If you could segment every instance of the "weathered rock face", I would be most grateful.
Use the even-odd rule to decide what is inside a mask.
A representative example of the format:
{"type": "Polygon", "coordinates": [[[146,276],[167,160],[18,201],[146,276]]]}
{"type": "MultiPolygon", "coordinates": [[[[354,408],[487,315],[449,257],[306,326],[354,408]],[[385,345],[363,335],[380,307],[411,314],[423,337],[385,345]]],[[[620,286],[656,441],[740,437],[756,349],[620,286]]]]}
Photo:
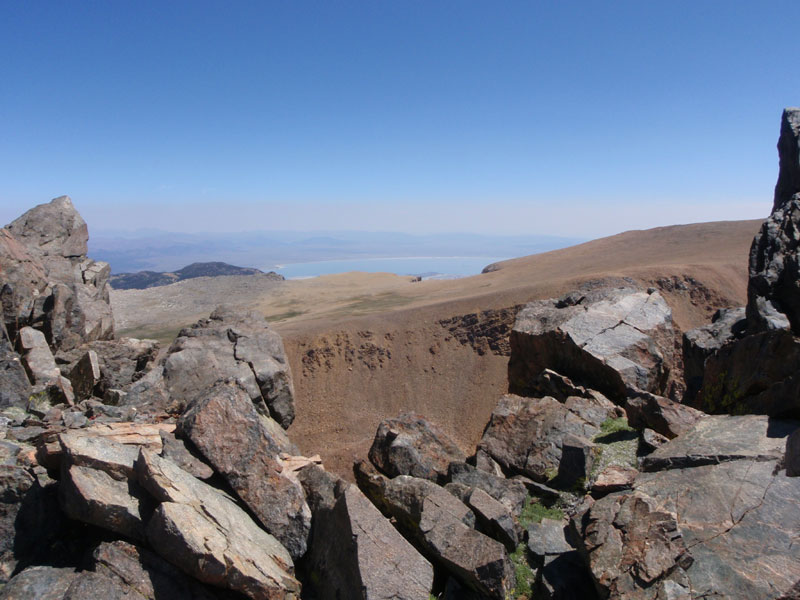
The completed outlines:
{"type": "Polygon", "coordinates": [[[467,459],[456,444],[440,429],[419,415],[405,414],[397,418],[384,420],[380,424],[369,452],[369,460],[387,476],[408,475],[442,483],[446,478],[449,462],[462,462],[467,459]]]}
{"type": "Polygon", "coordinates": [[[296,559],[305,553],[311,523],[311,514],[299,483],[281,475],[282,468],[278,456],[280,448],[272,444],[253,404],[245,391],[237,385],[218,384],[192,404],[178,422],[178,433],[193,443],[208,461],[226,480],[258,518],[265,528],[285,546],[296,559]]]}
{"type": "Polygon", "coordinates": [[[706,417],[685,433],[657,449],[642,460],[642,468],[647,471],[654,471],[722,463],[734,460],[745,460],[777,462],[783,455],[786,437],[800,425],[797,421],[781,421],[758,415],[728,416],[719,415],[706,417]]]}
{"type": "Polygon", "coordinates": [[[800,333],[800,263],[798,259],[800,208],[800,163],[798,155],[798,143],[800,139],[800,109],[790,108],[783,112],[778,146],[780,166],[778,181],[776,185],[772,214],[765,222],[753,242],[750,253],[747,316],[751,332],[783,328],[789,326],[796,334],[800,333]]]}
{"type": "MultiPolygon", "coordinates": [[[[439,486],[427,480],[406,476],[399,476],[384,482],[383,496],[373,500],[377,505],[387,507],[406,536],[414,540],[429,559],[438,563],[458,578],[467,586],[491,598],[502,600],[514,584],[513,568],[505,548],[502,544],[475,530],[475,515],[463,503],[439,486]]],[[[376,493],[374,488],[364,493],[376,493]]]]}
{"type": "Polygon", "coordinates": [[[526,484],[519,480],[509,479],[480,470],[465,463],[451,463],[448,472],[448,476],[452,483],[463,485],[470,489],[481,489],[504,505],[513,515],[518,516],[522,510],[528,493],[526,484]]]}
{"type": "Polygon", "coordinates": [[[571,411],[563,404],[552,398],[526,398],[506,394],[498,403],[478,447],[488,454],[509,472],[520,473],[540,482],[549,479],[557,472],[561,458],[561,449],[564,436],[568,434],[590,439],[599,432],[599,428],[571,411]]]}
{"type": "Polygon", "coordinates": [[[780,465],[787,437],[799,424],[760,416],[714,416],[698,421],[694,428],[664,445],[643,461],[648,472],[638,474],[630,491],[611,494],[580,511],[572,523],[598,589],[604,597],[637,599],[696,598],[711,594],[732,599],[775,598],[788,593],[800,578],[800,564],[793,540],[800,524],[800,479],[789,477],[780,465]]]}
{"type": "Polygon", "coordinates": [[[42,330],[53,348],[71,348],[91,340],[112,338],[114,330],[107,285],[110,269],[107,263],[96,262],[86,257],[88,234],[86,224],[75,209],[68,197],[64,196],[33,208],[6,227],[0,237],[0,271],[5,275],[2,295],[4,319],[12,337],[16,337],[20,328],[29,325],[42,330]]]}
{"type": "Polygon", "coordinates": [[[509,363],[509,387],[512,392],[530,396],[541,372],[547,368],[567,377],[578,385],[597,390],[619,404],[625,399],[627,387],[632,387],[655,393],[664,393],[673,363],[674,335],[670,308],[658,292],[650,293],[630,288],[596,290],[564,299],[531,302],[519,313],[511,337],[511,357],[509,363]]]}
{"type": "Polygon", "coordinates": [[[10,343],[0,334],[0,408],[11,407],[25,407],[32,392],[31,386],[19,355],[13,351],[10,343]]]}
{"type": "Polygon", "coordinates": [[[702,385],[706,359],[728,342],[742,337],[747,325],[745,307],[733,309],[719,309],[714,315],[711,323],[684,333],[683,340],[683,351],[684,375],[687,389],[683,402],[691,402],[702,385]]]}
{"type": "Polygon", "coordinates": [[[640,492],[622,492],[601,498],[581,517],[576,517],[574,524],[579,533],[580,550],[588,564],[598,590],[602,596],[613,598],[664,598],[672,585],[677,585],[689,591],[685,569],[691,565],[693,559],[678,527],[678,520],[673,507],[640,492]]]}
{"type": "Polygon", "coordinates": [[[653,394],[642,392],[634,392],[626,399],[625,410],[629,424],[636,429],[643,429],[648,428],[671,439],[691,429],[697,421],[705,416],[702,412],[687,406],[653,394]]]}
{"type": "Polygon", "coordinates": [[[242,592],[252,598],[297,598],[300,584],[292,577],[293,563],[288,551],[272,536],[257,526],[247,514],[232,501],[210,486],[196,479],[169,461],[165,460],[146,450],[141,450],[136,463],[136,472],[142,485],[160,504],[147,524],[146,531],[148,541],[159,554],[186,573],[202,582],[242,592]]]}
{"type": "Polygon", "coordinates": [[[335,478],[328,476],[328,486],[310,482],[315,478],[324,478],[327,474],[318,467],[305,468],[304,485],[308,482],[307,492],[319,498],[314,504],[313,532],[307,562],[312,574],[310,578],[317,596],[324,600],[360,600],[364,598],[375,600],[428,600],[433,583],[433,567],[394,528],[356,486],[341,483],[338,488],[335,478]]]}
{"type": "Polygon", "coordinates": [[[286,429],[294,419],[294,395],[290,371],[280,336],[271,329],[263,317],[255,313],[240,313],[220,306],[209,318],[181,331],[170,350],[164,366],[164,381],[171,398],[187,405],[220,379],[236,380],[245,390],[263,414],[268,414],[286,429]]]}
{"type": "Polygon", "coordinates": [[[696,397],[693,405],[706,412],[736,414],[755,413],[781,417],[800,418],[800,340],[786,329],[756,333],[724,346],[706,360],[703,385],[696,397]]]}

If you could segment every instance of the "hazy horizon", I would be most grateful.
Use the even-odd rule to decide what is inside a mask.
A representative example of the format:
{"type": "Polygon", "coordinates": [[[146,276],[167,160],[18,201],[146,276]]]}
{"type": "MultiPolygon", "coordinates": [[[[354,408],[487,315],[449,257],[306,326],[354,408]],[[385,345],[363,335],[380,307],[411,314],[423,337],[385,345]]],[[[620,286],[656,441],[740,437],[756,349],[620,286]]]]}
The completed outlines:
{"type": "Polygon", "coordinates": [[[757,4],[716,0],[659,4],[624,0],[606,6],[591,2],[550,3],[412,2],[392,3],[265,2],[224,5],[207,1],[73,4],[47,1],[4,4],[0,11],[0,46],[4,54],[0,136],[0,221],[7,223],[32,206],[63,194],[69,195],[92,229],[157,227],[172,231],[203,231],[354,229],[432,233],[447,231],[601,237],[626,230],[685,223],[763,218],[769,213],[777,170],[776,142],[782,108],[800,103],[800,83],[794,75],[794,25],[800,16],[800,3],[786,0],[757,4]]]}

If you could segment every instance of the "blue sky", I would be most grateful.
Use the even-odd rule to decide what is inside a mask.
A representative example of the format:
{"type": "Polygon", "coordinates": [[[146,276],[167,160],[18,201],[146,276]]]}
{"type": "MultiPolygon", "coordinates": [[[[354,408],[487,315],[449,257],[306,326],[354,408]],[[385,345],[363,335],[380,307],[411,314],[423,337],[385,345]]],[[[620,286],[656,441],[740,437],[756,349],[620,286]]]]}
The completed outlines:
{"type": "Polygon", "coordinates": [[[776,143],[781,108],[800,103],[796,47],[800,2],[476,2],[389,1],[259,2],[23,2],[0,0],[0,221],[6,223],[31,206],[68,193],[93,229],[155,227],[167,230],[340,229],[556,234],[591,238],[627,229],[698,221],[765,217],[777,173],[776,143]]]}

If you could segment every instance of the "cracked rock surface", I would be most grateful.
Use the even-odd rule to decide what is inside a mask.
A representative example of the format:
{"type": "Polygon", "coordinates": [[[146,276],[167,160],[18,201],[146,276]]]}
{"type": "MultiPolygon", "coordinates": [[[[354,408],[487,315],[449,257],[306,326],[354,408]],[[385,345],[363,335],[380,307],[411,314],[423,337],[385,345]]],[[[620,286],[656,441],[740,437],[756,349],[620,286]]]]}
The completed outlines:
{"type": "Polygon", "coordinates": [[[270,328],[263,316],[252,312],[237,312],[224,306],[216,309],[208,319],[203,319],[190,328],[182,330],[170,349],[164,367],[164,383],[173,401],[182,409],[219,379],[234,380],[246,390],[250,398],[263,414],[268,414],[286,429],[294,419],[294,395],[289,366],[280,336],[270,328]]]}
{"type": "Polygon", "coordinates": [[[693,429],[655,450],[655,459],[646,463],[650,472],[638,474],[630,491],[605,496],[572,519],[599,593],[610,598],[655,599],[670,597],[694,598],[773,599],[789,592],[800,577],[800,548],[797,541],[800,530],[800,479],[787,476],[781,461],[787,437],[799,424],[760,416],[718,416],[700,420],[693,429]]]}
{"type": "Polygon", "coordinates": [[[607,288],[571,295],[567,298],[531,302],[518,314],[511,336],[511,356],[509,364],[509,385],[512,392],[524,395],[533,395],[536,380],[542,371],[550,369],[572,380],[575,384],[598,390],[617,403],[624,401],[627,386],[659,394],[665,393],[673,364],[674,338],[671,310],[659,292],[649,292],[633,288],[607,288]]]}

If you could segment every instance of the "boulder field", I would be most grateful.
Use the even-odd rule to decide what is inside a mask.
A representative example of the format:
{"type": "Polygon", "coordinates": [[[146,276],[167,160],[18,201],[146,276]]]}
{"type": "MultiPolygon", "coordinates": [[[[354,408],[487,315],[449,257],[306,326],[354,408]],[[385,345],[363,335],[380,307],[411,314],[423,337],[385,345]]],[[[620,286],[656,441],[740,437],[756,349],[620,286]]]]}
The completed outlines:
{"type": "Polygon", "coordinates": [[[115,338],[108,292],[109,267],[86,258],[87,226],[66,196],[36,207],[0,231],[1,320],[0,351],[0,598],[253,599],[603,599],[800,598],[800,461],[798,227],[800,199],[800,108],[784,111],[779,142],[780,172],[772,213],[752,243],[747,307],[718,311],[711,323],[681,335],[674,326],[670,307],[656,288],[642,289],[631,281],[581,287],[566,295],[521,306],[508,336],[508,392],[499,397],[477,445],[467,454],[424,414],[385,415],[368,453],[353,464],[353,483],[327,470],[318,456],[302,456],[290,437],[295,410],[293,379],[282,341],[260,314],[222,307],[182,332],[167,349],[150,340],[115,338]]]}

